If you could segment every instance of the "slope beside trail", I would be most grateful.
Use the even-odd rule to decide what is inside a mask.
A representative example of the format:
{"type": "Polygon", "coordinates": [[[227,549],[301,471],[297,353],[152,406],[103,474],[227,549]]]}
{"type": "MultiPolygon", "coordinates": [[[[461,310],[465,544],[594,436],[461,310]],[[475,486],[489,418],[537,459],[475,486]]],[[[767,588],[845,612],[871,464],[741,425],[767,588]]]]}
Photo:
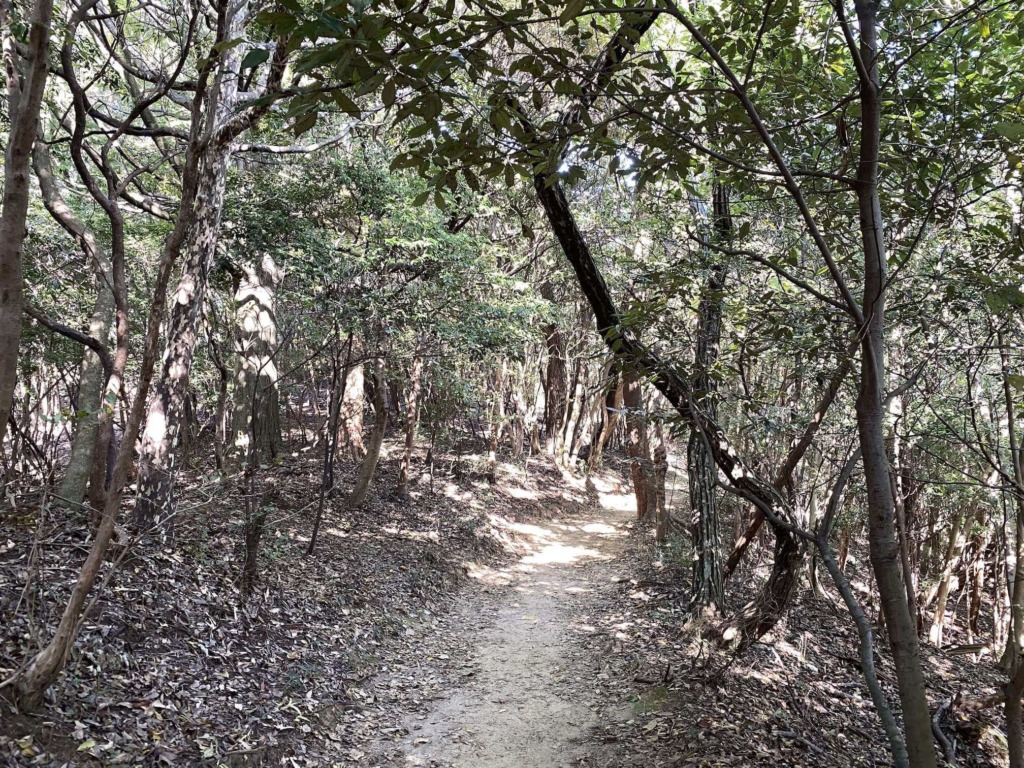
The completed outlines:
{"type": "Polygon", "coordinates": [[[378,766],[438,766],[446,768],[550,768],[617,765],[611,744],[595,743],[591,736],[604,711],[593,680],[599,661],[579,641],[596,630],[590,619],[601,612],[622,579],[614,561],[625,545],[627,526],[634,516],[631,496],[598,487],[599,507],[555,515],[547,521],[514,525],[516,537],[528,550],[513,566],[482,574],[453,614],[449,631],[470,638],[460,664],[465,671],[422,712],[407,714],[394,742],[381,745],[378,766]]]}

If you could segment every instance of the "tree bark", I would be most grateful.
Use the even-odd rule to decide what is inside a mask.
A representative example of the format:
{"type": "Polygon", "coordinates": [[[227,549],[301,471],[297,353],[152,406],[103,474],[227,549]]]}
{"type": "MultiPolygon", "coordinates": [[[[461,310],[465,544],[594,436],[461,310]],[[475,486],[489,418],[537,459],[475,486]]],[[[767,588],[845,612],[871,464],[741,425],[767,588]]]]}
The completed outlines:
{"type": "MultiPolygon", "coordinates": [[[[132,521],[140,530],[169,522],[174,504],[174,485],[185,414],[185,399],[188,393],[190,372],[219,233],[232,135],[225,135],[222,130],[232,117],[238,97],[238,71],[243,51],[241,45],[232,45],[221,53],[209,95],[199,167],[199,178],[181,275],[173,296],[162,368],[148,406],[140,450],[138,492],[132,521]]],[[[243,37],[248,15],[248,1],[227,3],[225,13],[225,40],[232,41],[243,37]]]]}
{"type": "Polygon", "coordinates": [[[869,523],[869,554],[878,589],[889,638],[903,710],[908,756],[914,768],[932,768],[937,764],[914,617],[910,613],[906,590],[901,577],[900,548],[896,533],[895,509],[885,442],[885,305],[887,285],[887,264],[884,240],[884,227],[878,185],[881,127],[881,84],[878,66],[877,7],[874,0],[856,0],[856,12],[860,30],[859,55],[863,71],[860,78],[861,140],[856,186],[864,267],[863,311],[866,325],[861,331],[861,381],[855,407],[864,468],[869,523]]]}
{"type": "Polygon", "coordinates": [[[11,24],[12,1],[4,0],[0,5],[0,29],[3,35],[3,53],[7,76],[9,133],[5,152],[3,200],[0,209],[0,443],[2,443],[11,413],[16,385],[23,309],[23,250],[30,193],[32,148],[37,134],[42,100],[49,69],[49,56],[53,9],[53,0],[35,0],[29,19],[28,42],[24,49],[24,63],[20,68],[11,24]]]}
{"type": "Polygon", "coordinates": [[[487,470],[488,482],[492,484],[496,482],[497,453],[501,438],[505,420],[504,396],[506,364],[504,356],[497,364],[494,377],[490,415],[488,456],[487,461],[487,470]]]}
{"type": "Polygon", "coordinates": [[[552,323],[548,325],[545,331],[545,338],[547,350],[547,358],[545,396],[545,428],[547,453],[561,463],[563,435],[565,422],[567,399],[567,377],[565,355],[565,344],[558,326],[552,323]]]}
{"type": "MultiPolygon", "coordinates": [[[[363,363],[356,363],[345,372],[344,395],[340,404],[338,445],[344,445],[350,456],[352,461],[357,462],[365,458],[366,450],[363,440],[363,422],[365,403],[364,368],[363,363]]],[[[353,356],[358,359],[362,357],[361,345],[354,342],[355,348],[353,356]]]]}
{"type": "Polygon", "coordinates": [[[623,379],[620,373],[613,367],[614,372],[610,378],[608,389],[604,397],[602,426],[588,461],[589,466],[593,469],[597,469],[602,465],[604,452],[616,429],[619,419],[619,415],[623,408],[623,379]]]}
{"type": "Polygon", "coordinates": [[[736,625],[727,631],[741,649],[746,648],[776,624],[792,596],[796,571],[806,551],[805,542],[795,533],[796,518],[788,503],[772,485],[764,481],[744,463],[718,424],[694,405],[690,383],[677,372],[677,368],[644,344],[624,323],[583,235],[579,230],[558,179],[539,174],[534,179],[534,188],[551,227],[575,273],[579,284],[593,310],[597,329],[612,352],[629,368],[651,378],[652,382],[688,424],[698,426],[717,465],[735,491],[754,503],[764,512],[776,535],[775,559],[772,572],[752,607],[741,614],[736,625]]]}
{"type": "Polygon", "coordinates": [[[236,364],[230,457],[237,466],[246,458],[251,446],[257,462],[274,458],[281,450],[281,433],[277,367],[275,359],[278,349],[278,341],[275,296],[284,276],[269,254],[265,254],[259,264],[247,264],[236,294],[236,364]]]}
{"type": "Polygon", "coordinates": [[[960,543],[961,528],[965,516],[961,514],[954,513],[953,519],[949,532],[949,536],[943,568],[938,585],[933,620],[929,634],[929,641],[937,647],[942,647],[942,640],[947,600],[949,595],[953,569],[960,543]]]}
{"type": "MultiPolygon", "coordinates": [[[[108,373],[98,353],[87,346],[83,352],[75,412],[75,429],[69,461],[57,493],[62,504],[78,506],[84,501],[95,458],[101,454],[105,457],[108,440],[100,440],[100,409],[114,407],[105,398],[108,373]]],[[[44,141],[37,141],[33,150],[33,164],[44,204],[51,216],[78,242],[95,277],[96,298],[89,324],[89,336],[106,347],[114,320],[115,301],[112,289],[112,268],[109,254],[66,202],[55,179],[49,148],[44,141]]]]}
{"type": "Polygon", "coordinates": [[[1015,673],[1005,686],[1004,691],[1005,698],[1004,711],[1006,721],[1007,749],[1009,760],[1010,768],[1024,768],[1024,710],[1021,699],[1024,694],[1024,664],[1018,663],[1015,673]]]}
{"type": "Polygon", "coordinates": [[[399,476],[398,491],[399,496],[405,499],[409,499],[409,488],[412,456],[418,424],[420,395],[422,384],[423,362],[422,351],[422,338],[417,343],[417,348],[413,358],[410,374],[409,386],[406,395],[405,441],[399,476]]]}
{"type": "Polygon", "coordinates": [[[647,422],[644,411],[642,384],[640,377],[634,371],[628,371],[624,374],[623,397],[627,434],[626,452],[630,460],[630,469],[636,503],[637,520],[646,520],[651,516],[653,499],[649,492],[651,485],[652,467],[647,429],[647,422]]]}
{"type": "MultiPolygon", "coordinates": [[[[692,426],[687,447],[688,477],[694,562],[691,591],[693,607],[700,609],[711,605],[720,610],[724,601],[723,577],[719,541],[719,525],[716,492],[717,469],[697,428],[692,426]]],[[[695,346],[693,387],[695,403],[713,420],[717,419],[717,382],[712,371],[718,360],[721,336],[723,292],[726,278],[726,265],[719,260],[712,265],[710,274],[703,288],[698,309],[698,323],[695,346]]],[[[712,236],[717,245],[728,245],[732,235],[732,224],[728,190],[716,181],[712,184],[712,236]]],[[[706,255],[711,256],[711,248],[705,248],[706,255]]]]}
{"type": "MultiPolygon", "coordinates": [[[[23,668],[14,680],[15,699],[23,710],[30,711],[40,707],[46,691],[63,669],[78,632],[86,600],[101,567],[114,532],[123,492],[127,482],[157,356],[160,326],[166,307],[167,288],[176,259],[191,223],[194,197],[198,181],[198,168],[194,154],[186,161],[182,175],[182,200],[172,229],[165,239],[153,289],[136,391],[113,468],[101,518],[85,561],[76,580],[52,638],[23,668]]],[[[72,158],[91,195],[100,203],[111,223],[111,253],[114,297],[116,302],[115,330],[116,341],[107,392],[119,393],[128,358],[129,332],[129,314],[125,256],[124,220],[116,197],[108,197],[84,161],[82,145],[87,123],[84,94],[74,77],[73,64],[74,31],[90,6],[79,6],[69,23],[61,53],[61,62],[66,79],[72,84],[75,128],[71,143],[72,158]]],[[[105,419],[112,419],[112,413],[102,411],[101,428],[105,419]]],[[[189,144],[194,144],[198,138],[193,128],[189,144]]],[[[106,188],[114,186],[113,177],[108,175],[106,188]]],[[[218,53],[215,47],[208,60],[215,61],[218,53]]],[[[200,83],[207,76],[200,71],[200,83]]],[[[194,14],[189,25],[196,22],[194,14]]]]}
{"type": "Polygon", "coordinates": [[[371,402],[375,413],[375,418],[365,457],[359,468],[355,485],[346,503],[347,508],[356,508],[363,504],[370,488],[374,476],[387,426],[388,415],[387,398],[387,386],[382,359],[374,363],[370,373],[371,402]]]}

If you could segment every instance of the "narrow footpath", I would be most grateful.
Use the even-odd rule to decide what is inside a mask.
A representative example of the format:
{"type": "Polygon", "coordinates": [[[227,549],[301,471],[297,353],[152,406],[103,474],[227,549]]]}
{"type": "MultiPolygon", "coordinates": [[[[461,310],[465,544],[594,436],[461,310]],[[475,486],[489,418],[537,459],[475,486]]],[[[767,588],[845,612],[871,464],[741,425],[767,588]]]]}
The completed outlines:
{"type": "Polygon", "coordinates": [[[401,738],[387,746],[387,760],[379,765],[455,768],[559,768],[571,766],[616,766],[609,744],[595,743],[591,736],[603,708],[592,680],[596,659],[578,643],[583,635],[595,632],[589,620],[611,596],[620,577],[614,560],[625,544],[626,528],[634,514],[630,495],[600,491],[601,506],[580,515],[555,516],[545,523],[513,524],[517,539],[527,544],[529,552],[511,567],[484,575],[461,603],[450,626],[457,633],[460,626],[473,635],[469,658],[473,671],[429,705],[427,711],[406,716],[401,738]]]}

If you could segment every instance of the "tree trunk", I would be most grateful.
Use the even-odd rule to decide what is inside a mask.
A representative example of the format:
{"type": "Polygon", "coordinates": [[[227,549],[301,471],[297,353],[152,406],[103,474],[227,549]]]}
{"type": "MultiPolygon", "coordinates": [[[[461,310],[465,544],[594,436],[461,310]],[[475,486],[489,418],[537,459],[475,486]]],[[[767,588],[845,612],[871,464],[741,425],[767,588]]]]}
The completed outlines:
{"type": "Polygon", "coordinates": [[[31,160],[33,144],[36,137],[42,100],[49,69],[49,48],[53,9],[52,0],[35,0],[29,20],[28,41],[21,57],[14,49],[11,0],[4,0],[0,5],[0,31],[3,35],[4,58],[8,61],[8,118],[10,125],[5,155],[3,201],[0,210],[0,445],[3,441],[13,404],[22,322],[23,286],[23,269],[22,258],[30,193],[31,160]],[[17,58],[24,58],[24,67],[18,72],[17,58]]]}
{"type": "Polygon", "coordinates": [[[635,372],[627,371],[624,375],[624,391],[623,402],[628,435],[626,449],[630,462],[631,476],[636,500],[637,520],[647,520],[651,514],[653,501],[650,497],[649,489],[651,485],[652,470],[646,418],[644,412],[642,382],[635,372]]]}
{"type": "MultiPolygon", "coordinates": [[[[134,524],[141,529],[168,523],[174,506],[174,486],[190,372],[220,228],[228,163],[231,153],[231,137],[220,137],[219,130],[233,114],[238,94],[238,72],[243,46],[232,45],[221,53],[206,115],[207,142],[200,159],[198,183],[181,276],[173,297],[162,369],[147,410],[145,427],[140,448],[138,491],[133,518],[134,524]]],[[[248,2],[228,3],[225,39],[233,41],[243,36],[248,14],[248,2]]]]}
{"type": "Polygon", "coordinates": [[[876,6],[872,0],[856,0],[856,10],[860,31],[860,55],[865,67],[860,86],[862,133],[856,186],[864,264],[864,292],[861,307],[866,319],[861,332],[861,381],[855,407],[864,468],[869,524],[869,554],[887,627],[903,711],[909,760],[915,768],[933,768],[936,764],[931,718],[919,653],[917,630],[908,605],[907,593],[901,577],[900,547],[896,533],[895,509],[885,442],[885,304],[887,284],[887,264],[884,240],[884,226],[878,189],[878,170],[880,149],[881,101],[876,6]]]}
{"type": "Polygon", "coordinates": [[[936,603],[929,635],[930,642],[937,647],[941,647],[946,607],[949,594],[954,564],[957,558],[957,552],[960,546],[960,534],[964,518],[962,514],[955,513],[950,528],[944,563],[937,590],[936,603]]]}
{"type": "MultiPolygon", "coordinates": [[[[182,173],[181,204],[172,230],[165,239],[154,284],[135,396],[125,426],[125,432],[114,464],[101,518],[90,547],[52,638],[15,676],[13,683],[17,703],[23,710],[30,711],[40,706],[46,691],[63,669],[79,629],[86,599],[105,559],[108,546],[113,536],[123,493],[128,477],[157,357],[160,325],[166,308],[167,289],[176,258],[192,221],[194,197],[198,181],[198,169],[194,156],[187,159],[182,173]]],[[[83,94],[80,90],[74,93],[75,131],[71,144],[73,159],[91,194],[103,207],[111,223],[111,259],[116,312],[115,323],[116,343],[107,390],[115,394],[120,391],[128,358],[129,333],[124,221],[117,199],[106,196],[85,163],[81,146],[87,120],[83,94]]],[[[60,60],[66,76],[70,74],[75,25],[80,24],[87,6],[81,6],[68,25],[60,60]]],[[[100,415],[102,431],[105,421],[112,420],[114,413],[103,410],[100,415]]],[[[113,185],[112,176],[107,176],[107,189],[113,185]]]]}
{"type": "Polygon", "coordinates": [[[565,355],[565,344],[557,324],[549,324],[545,331],[547,354],[545,397],[545,415],[546,451],[560,462],[562,454],[562,444],[567,402],[567,379],[565,355]]]}
{"type": "Polygon", "coordinates": [[[552,228],[593,310],[597,328],[609,348],[623,363],[651,378],[652,382],[689,425],[700,425],[716,464],[733,486],[756,502],[771,524],[776,536],[775,558],[772,571],[758,598],[727,632],[730,638],[737,639],[740,650],[747,647],[775,625],[782,615],[792,596],[796,571],[806,551],[806,543],[791,530],[796,524],[795,515],[788,503],[771,484],[765,482],[743,462],[721,428],[693,405],[690,383],[677,372],[677,368],[645,345],[623,321],[586,242],[576,223],[559,181],[540,174],[534,177],[534,188],[552,228]]]}
{"type": "MultiPolygon", "coordinates": [[[[984,511],[979,511],[976,522],[975,530],[970,546],[972,556],[967,571],[968,588],[969,592],[968,607],[968,643],[977,643],[981,634],[980,619],[983,601],[987,560],[986,553],[991,537],[987,516],[984,511]]],[[[998,606],[993,605],[993,610],[998,612],[998,606]]]]}
{"type": "Polygon", "coordinates": [[[1006,647],[1002,662],[1005,669],[1009,672],[1024,666],[1024,456],[1016,430],[1016,416],[1014,396],[1010,382],[1010,362],[1003,333],[998,333],[997,338],[1000,354],[1003,391],[1006,414],[1008,445],[1010,454],[1013,482],[1011,492],[1015,514],[1015,562],[1010,599],[1010,624],[1006,647]]]}
{"type": "Polygon", "coordinates": [[[274,458],[281,450],[281,432],[277,366],[275,360],[278,348],[275,294],[285,276],[269,254],[265,254],[259,264],[248,264],[243,267],[244,275],[236,293],[236,364],[230,460],[238,466],[254,449],[256,463],[274,458]]]}
{"type": "Polygon", "coordinates": [[[496,480],[497,451],[500,442],[505,419],[504,402],[504,387],[506,368],[506,362],[504,356],[498,363],[495,370],[490,415],[488,456],[487,461],[487,475],[489,483],[494,484],[496,480]]]}
{"type": "Polygon", "coordinates": [[[666,502],[666,478],[668,466],[667,452],[662,434],[659,429],[658,443],[653,452],[653,480],[654,502],[656,517],[655,539],[659,543],[664,543],[668,541],[670,530],[670,517],[666,502]]]}
{"type": "Polygon", "coordinates": [[[1007,749],[1010,768],[1024,768],[1024,710],[1021,699],[1024,694],[1024,663],[1018,663],[1016,670],[1005,686],[1005,700],[1004,711],[1006,722],[1007,749]]]}
{"type": "MultiPolygon", "coordinates": [[[[700,609],[710,605],[720,610],[724,600],[723,576],[719,543],[719,525],[716,492],[717,469],[698,428],[691,428],[687,449],[689,495],[691,508],[691,526],[694,554],[692,593],[693,606],[700,609]]],[[[707,281],[703,288],[698,310],[698,323],[695,348],[693,386],[695,402],[711,421],[717,420],[717,382],[712,371],[718,360],[722,325],[722,296],[726,275],[726,266],[719,261],[713,264],[707,281]]],[[[726,247],[731,239],[732,224],[728,190],[716,181],[712,184],[713,207],[712,236],[716,244],[726,247]]],[[[711,255],[711,248],[706,248],[707,256],[711,255]]]]}
{"type": "Polygon", "coordinates": [[[401,498],[408,499],[412,456],[418,423],[419,403],[422,381],[423,364],[422,351],[422,339],[417,344],[417,349],[414,356],[410,373],[409,387],[406,396],[406,404],[405,441],[399,476],[398,493],[401,498]]]}
{"type": "MultiPolygon", "coordinates": [[[[99,413],[102,408],[113,408],[114,402],[106,402],[105,389],[108,373],[97,351],[85,347],[80,368],[79,384],[75,407],[75,431],[68,465],[57,493],[62,504],[78,507],[84,500],[95,458],[101,451],[105,458],[107,441],[100,440],[99,413]]],[[[49,148],[45,142],[37,141],[33,151],[33,163],[44,205],[53,218],[78,241],[95,278],[96,298],[89,324],[89,335],[106,348],[114,321],[115,303],[112,287],[112,268],[108,252],[97,240],[94,234],[74,213],[63,197],[54,175],[49,148]]]]}
{"type": "Polygon", "coordinates": [[[374,363],[370,373],[371,402],[375,413],[375,418],[365,456],[359,468],[355,485],[346,503],[347,508],[356,508],[363,504],[370,488],[380,454],[381,446],[386,432],[388,416],[387,395],[387,386],[382,359],[374,363]]]}
{"type": "Polygon", "coordinates": [[[608,389],[604,398],[602,427],[592,450],[588,464],[593,469],[597,469],[602,465],[604,451],[612,437],[618,424],[620,413],[623,407],[623,380],[621,375],[614,366],[615,373],[611,376],[608,389]]]}
{"type": "MultiPolygon", "coordinates": [[[[366,448],[363,441],[363,421],[365,404],[364,365],[359,361],[345,372],[344,395],[340,404],[338,445],[344,445],[354,463],[360,461],[366,456],[366,448]]],[[[360,359],[363,353],[360,344],[355,344],[353,357],[360,359]]]]}

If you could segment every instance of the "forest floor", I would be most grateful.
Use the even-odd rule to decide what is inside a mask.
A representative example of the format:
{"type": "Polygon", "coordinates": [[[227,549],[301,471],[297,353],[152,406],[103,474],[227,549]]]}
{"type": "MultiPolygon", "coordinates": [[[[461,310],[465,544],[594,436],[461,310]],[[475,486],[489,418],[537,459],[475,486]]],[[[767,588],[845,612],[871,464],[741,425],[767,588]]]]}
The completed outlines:
{"type": "MultiPolygon", "coordinates": [[[[500,464],[497,483],[487,484],[479,459],[457,459],[433,474],[423,464],[410,501],[393,496],[398,464],[391,449],[369,503],[357,511],[329,504],[315,556],[306,557],[319,463],[298,453],[275,468],[263,502],[272,509],[262,550],[260,589],[244,602],[237,590],[240,531],[237,498],[196,472],[180,502],[182,510],[173,542],[145,541],[118,551],[106,587],[84,627],[67,669],[40,716],[20,716],[0,700],[0,765],[25,766],[371,766],[375,768],[569,768],[888,765],[887,751],[858,668],[855,633],[835,594],[815,598],[805,588],[783,621],[740,659],[731,659],[714,641],[715,621],[689,619],[683,610],[688,580],[687,546],[657,547],[647,525],[637,525],[621,466],[591,476],[566,474],[545,461],[500,464]]],[[[0,515],[0,681],[13,673],[28,651],[49,634],[86,549],[88,522],[79,512],[41,512],[37,498],[17,499],[17,513],[0,515]]],[[[991,659],[923,648],[931,704],[987,694],[1002,680],[991,659]]],[[[997,711],[952,724],[960,767],[1005,765],[1005,745],[997,711]]],[[[766,575],[764,551],[748,559],[730,590],[733,611],[766,575]]],[[[891,662],[879,642],[878,667],[891,701],[895,692],[891,662]]],[[[867,563],[851,555],[849,576],[868,593],[867,563]]],[[[950,644],[965,640],[951,629],[950,644]]]]}

